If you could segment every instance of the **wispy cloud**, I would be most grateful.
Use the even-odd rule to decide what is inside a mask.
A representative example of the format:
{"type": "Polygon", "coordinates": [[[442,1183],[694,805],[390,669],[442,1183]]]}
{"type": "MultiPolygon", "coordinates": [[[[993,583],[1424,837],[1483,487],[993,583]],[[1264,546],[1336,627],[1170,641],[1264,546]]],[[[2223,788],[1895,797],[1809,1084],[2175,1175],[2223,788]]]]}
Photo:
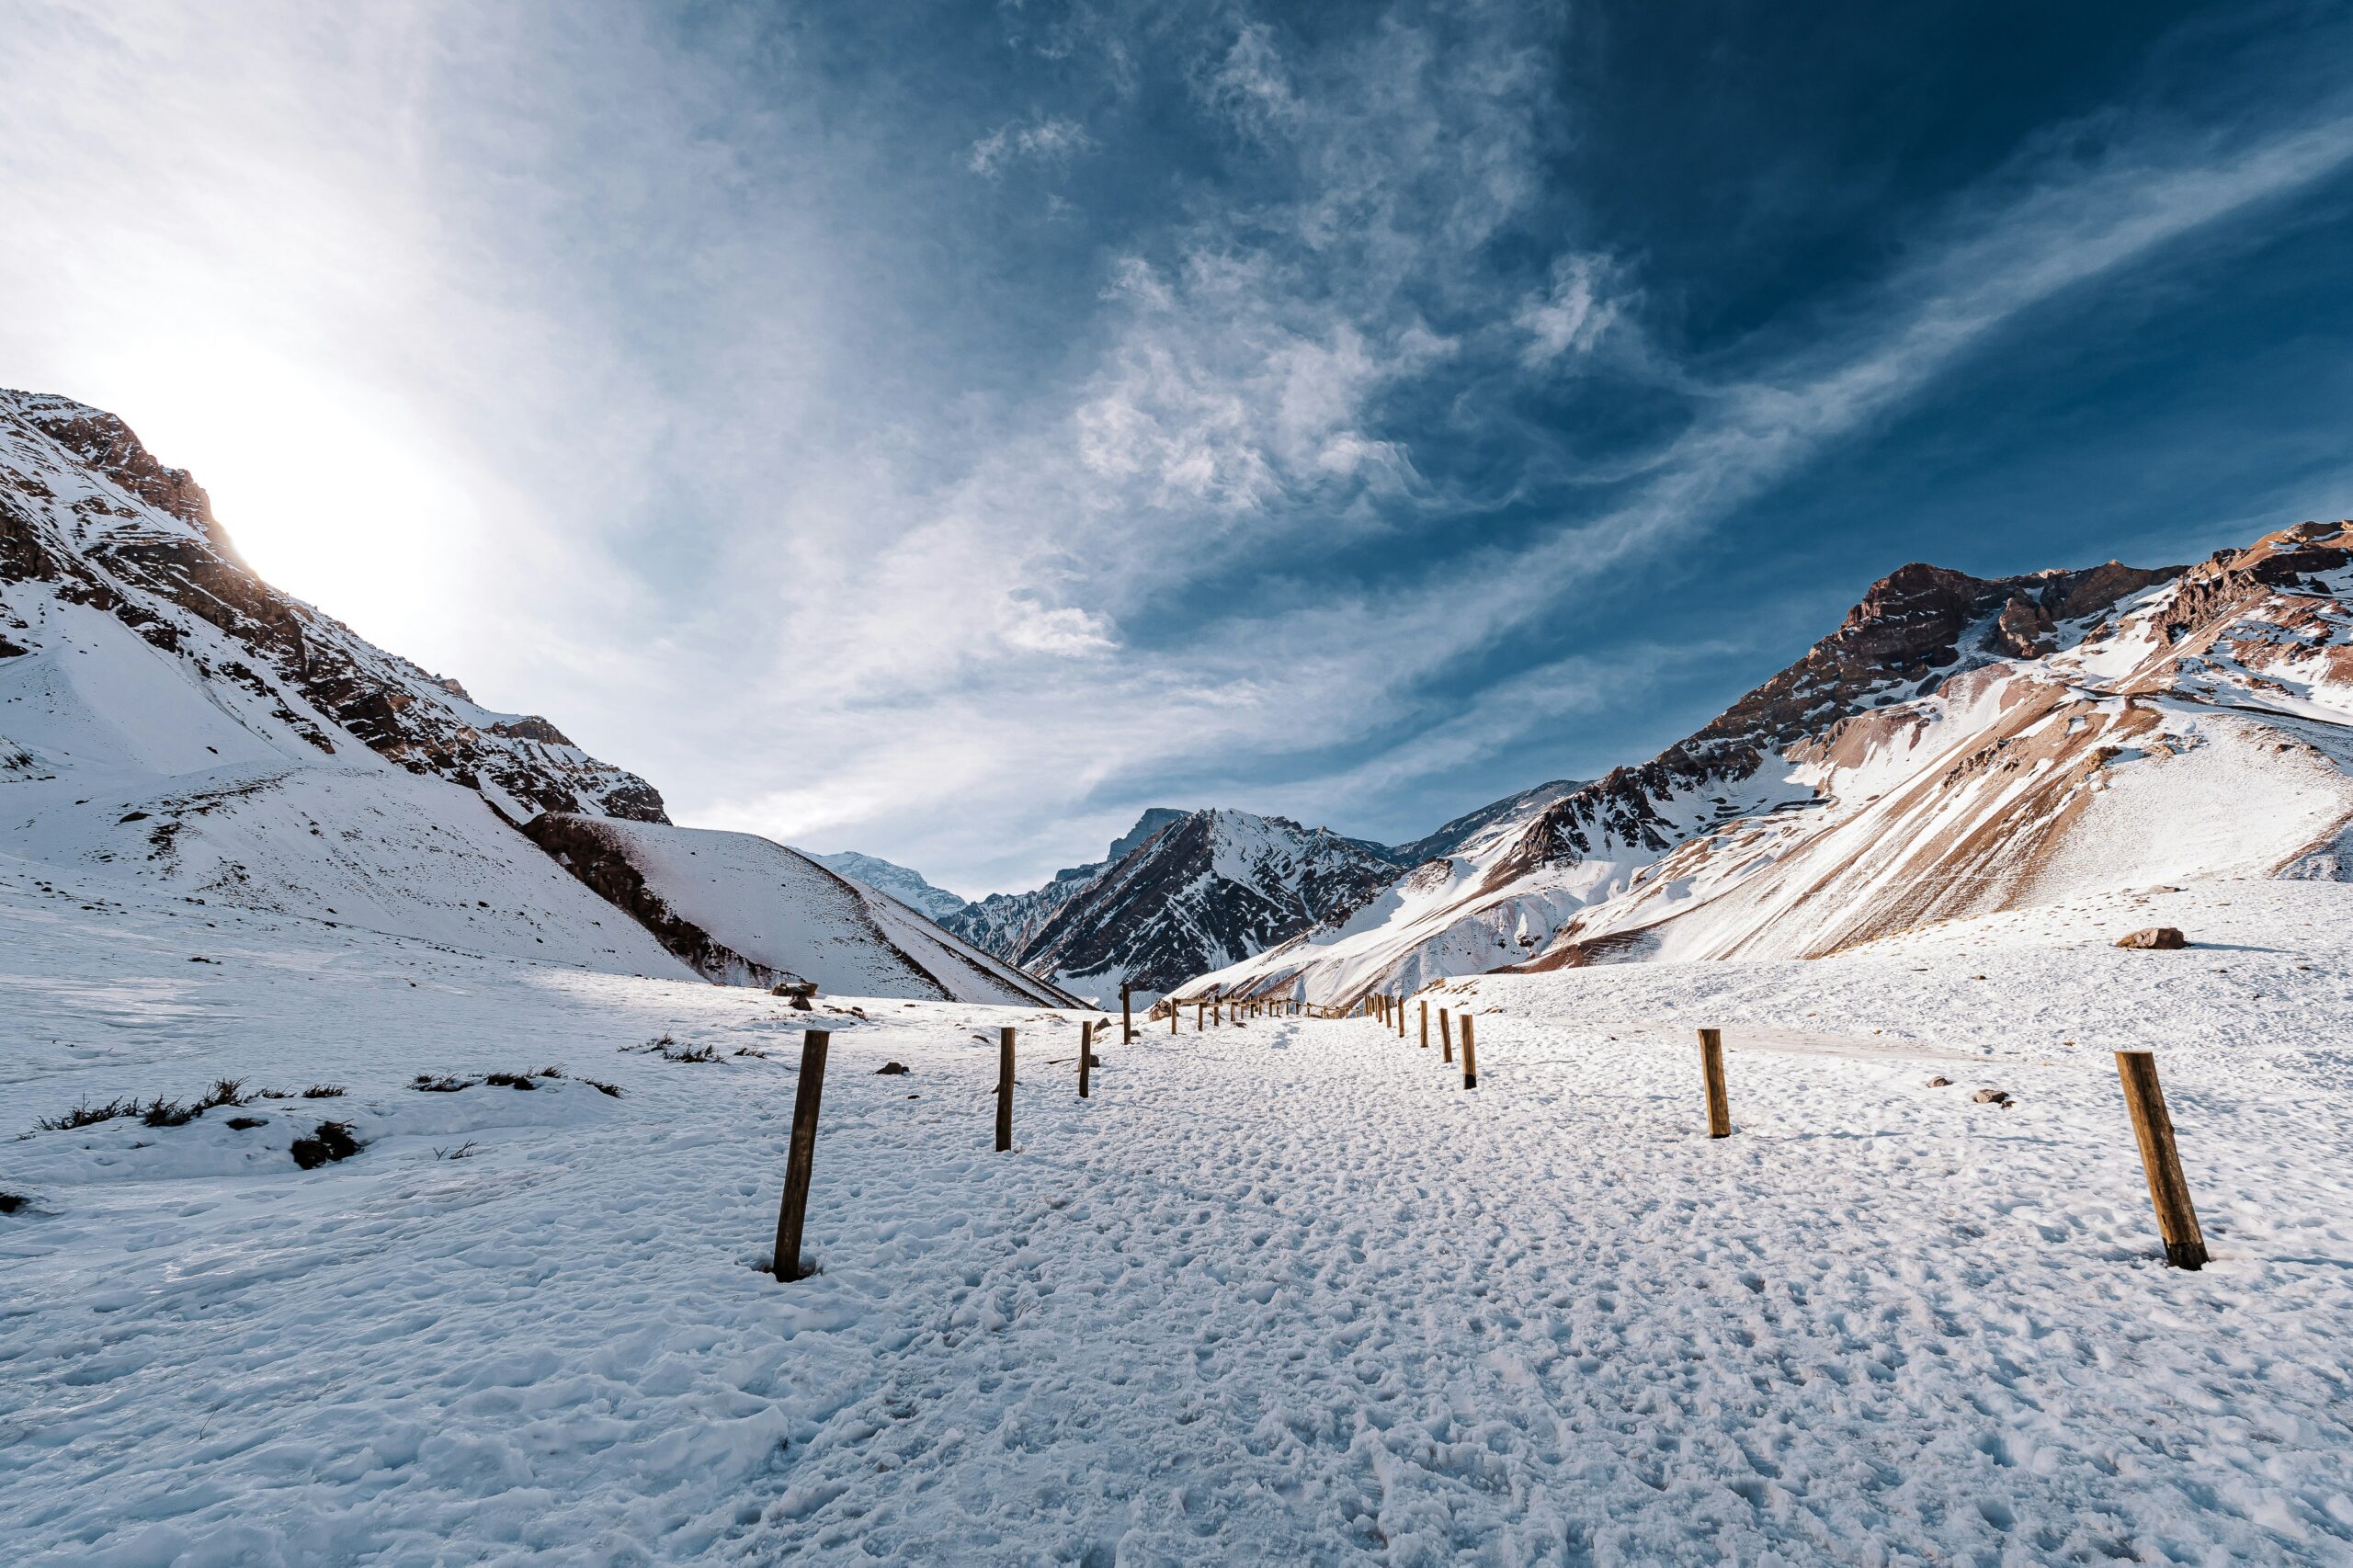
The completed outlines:
{"type": "Polygon", "coordinates": [[[975,175],[997,176],[1010,165],[1025,160],[1054,165],[1064,165],[1095,145],[1081,123],[1062,116],[1041,116],[1024,121],[1013,121],[1001,125],[972,143],[965,155],[965,166],[975,175]]]}
{"type": "Polygon", "coordinates": [[[153,0],[108,13],[26,0],[0,69],[2,380],[114,402],[332,611],[654,776],[685,820],[893,855],[971,892],[1062,865],[1165,794],[1356,820],[1398,793],[1622,709],[1645,668],[1683,668],[1632,632],[1607,654],[1557,646],[1561,623],[1604,619],[1633,583],[2031,322],[2315,187],[2353,161],[2353,118],[2340,102],[2288,95],[2225,136],[2143,115],[1992,172],[1910,233],[1893,265],[1729,340],[1687,344],[1672,328],[1677,294],[1558,187],[1561,144],[1583,111],[1559,65],[1573,39],[1560,6],[1388,7],[1297,31],[1242,3],[1009,11],[1003,102],[930,116],[924,70],[878,78],[722,6],[692,40],[618,3],[580,25],[434,5],[361,21],[255,0],[233,28],[195,4],[153,0]],[[1135,187],[1040,236],[1004,213],[1022,168],[1135,187]],[[1661,412],[1589,459],[1585,426],[1620,411],[1567,400],[1590,388],[1661,412]]]}
{"type": "Polygon", "coordinates": [[[1544,369],[1567,357],[1586,355],[1617,319],[1623,302],[1608,292],[1612,267],[1605,257],[1582,252],[1555,258],[1547,288],[1527,298],[1514,320],[1528,337],[1519,356],[1523,365],[1532,369],[1544,369]]]}

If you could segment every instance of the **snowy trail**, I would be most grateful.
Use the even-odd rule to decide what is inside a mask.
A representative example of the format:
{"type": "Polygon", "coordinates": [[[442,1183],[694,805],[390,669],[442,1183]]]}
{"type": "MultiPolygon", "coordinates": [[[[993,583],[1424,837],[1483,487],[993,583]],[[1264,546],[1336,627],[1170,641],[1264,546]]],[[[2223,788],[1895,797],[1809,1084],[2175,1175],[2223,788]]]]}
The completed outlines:
{"type": "Polygon", "coordinates": [[[85,1563],[951,1561],[968,1562],[2342,1560],[2353,1547],[2347,1337],[2353,1325],[2353,1232],[2343,1159],[2353,903],[2338,889],[2251,892],[2199,917],[2228,949],[2164,968],[1990,925],[1855,961],[1632,968],[1458,983],[1445,1005],[1479,1010],[1481,1088],[1370,1022],[1275,1020],[1106,1045],[1093,1100],[1074,1097],[1075,1014],[871,1000],[837,1013],[807,1246],[824,1272],[786,1288],[764,1275],[801,1025],[765,995],[476,959],[281,920],[205,927],[167,908],[110,912],[105,945],[30,897],[0,897],[13,1132],[82,1098],[193,1093],[213,1075],[350,1085],[341,1100],[258,1102],[263,1129],[121,1123],[0,1142],[0,1187],[35,1200],[0,1230],[0,1539],[12,1561],[85,1563]],[[2215,1264],[2196,1277],[2164,1269],[2105,1046],[2165,1040],[2165,1074],[2215,1264]],[[1727,1028],[1736,1137],[1704,1138],[1687,1014],[1727,1028]],[[1022,1030],[1015,1153],[989,1150],[996,1027],[1022,1030]],[[330,1109],[369,1142],[354,1160],[298,1173],[285,1140],[330,1109]],[[532,1092],[415,1093],[409,1076],[563,1062],[532,1092]],[[721,1051],[705,1064],[623,1051],[664,1032],[721,1051]],[[2012,1111],[1967,1101],[1987,1081],[2019,1096],[2012,1111]],[[131,1044],[168,1028],[176,1055],[131,1044]]]}

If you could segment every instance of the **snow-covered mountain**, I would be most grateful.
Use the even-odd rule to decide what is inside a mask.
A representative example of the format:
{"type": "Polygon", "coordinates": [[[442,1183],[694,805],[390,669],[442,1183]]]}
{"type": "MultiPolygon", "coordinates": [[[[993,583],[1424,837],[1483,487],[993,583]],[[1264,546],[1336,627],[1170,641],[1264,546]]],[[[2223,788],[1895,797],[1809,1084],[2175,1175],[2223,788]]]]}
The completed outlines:
{"type": "Polygon", "coordinates": [[[0,802],[10,826],[0,858],[20,879],[103,900],[171,899],[388,933],[459,950],[684,979],[690,973],[646,932],[565,875],[512,825],[544,807],[659,818],[661,800],[642,780],[579,752],[541,719],[483,710],[449,683],[374,647],[315,609],[272,591],[241,562],[192,479],[156,462],[114,416],[55,398],[0,392],[0,802]]]}
{"type": "Polygon", "coordinates": [[[2352,861],[2353,782],[2353,524],[2305,524],[2187,569],[2103,567],[1988,581],[1915,563],[1881,581],[1833,635],[1696,734],[1640,767],[1621,768],[1562,798],[1510,838],[1490,838],[1417,869],[1355,916],[1185,986],[1279,992],[1335,1002],[1375,989],[1404,994],[1449,974],[1644,959],[1817,956],[1924,924],[2098,892],[2228,874],[2339,876],[2352,861]]]}
{"type": "Polygon", "coordinates": [[[1472,841],[1504,833],[1514,835],[1537,813],[1584,786],[1581,780],[1552,780],[1515,793],[1449,821],[1431,833],[1414,841],[1391,846],[1388,853],[1403,867],[1413,867],[1432,859],[1472,852],[1472,841]]]}
{"type": "Polygon", "coordinates": [[[1027,949],[1059,911],[1160,829],[1191,813],[1172,808],[1148,808],[1127,833],[1112,843],[1103,859],[1061,869],[1044,886],[1023,892],[993,893],[970,903],[942,923],[954,933],[999,956],[1012,958],[1027,949]]]}
{"type": "Polygon", "coordinates": [[[56,397],[0,391],[0,801],[12,829],[0,848],[0,871],[38,889],[69,888],[94,900],[174,900],[366,929],[465,952],[673,978],[758,981],[784,971],[839,990],[972,1001],[1052,1001],[1055,993],[940,931],[920,915],[764,840],[668,827],[660,796],[643,779],[587,756],[542,718],[485,710],[450,681],[374,646],[319,610],[274,590],[244,564],[191,476],[159,463],[116,416],[56,397]],[[644,876],[575,875],[535,841],[564,853],[618,822],[641,828],[644,876]],[[662,868],[707,858],[730,869],[724,894],[662,868]]]}
{"type": "Polygon", "coordinates": [[[808,858],[874,891],[882,892],[918,911],[933,921],[944,921],[967,906],[967,900],[928,882],[920,873],[885,859],[851,851],[830,854],[808,854],[808,858]]]}
{"type": "Polygon", "coordinates": [[[963,942],[900,902],[859,884],[795,850],[752,835],[549,813],[534,820],[526,831],[586,884],[628,911],[705,977],[726,983],[772,984],[782,980],[814,980],[827,994],[1057,1006],[1076,999],[963,942]]]}
{"type": "Polygon", "coordinates": [[[1117,858],[1083,877],[1067,872],[1030,895],[1006,895],[994,912],[984,899],[950,923],[961,931],[982,930],[1006,946],[991,949],[1082,994],[1108,1000],[1128,981],[1141,997],[1155,998],[1189,975],[1242,958],[1323,923],[1344,918],[1396,877],[1399,869],[1381,847],[1284,819],[1229,811],[1149,813],[1114,848],[1117,858]],[[981,918],[1015,912],[1026,922],[983,927],[981,918]]]}
{"type": "Polygon", "coordinates": [[[119,417],[58,397],[0,390],[0,570],[9,630],[0,630],[0,657],[40,648],[44,631],[92,615],[108,618],[178,665],[181,674],[239,712],[260,716],[273,741],[291,736],[301,757],[345,756],[358,744],[414,774],[438,777],[469,788],[513,821],[549,810],[665,822],[662,798],[642,778],[587,756],[543,718],[483,710],[452,679],[433,675],[362,640],[340,622],[265,584],[241,560],[192,476],[157,462],[119,417]]]}

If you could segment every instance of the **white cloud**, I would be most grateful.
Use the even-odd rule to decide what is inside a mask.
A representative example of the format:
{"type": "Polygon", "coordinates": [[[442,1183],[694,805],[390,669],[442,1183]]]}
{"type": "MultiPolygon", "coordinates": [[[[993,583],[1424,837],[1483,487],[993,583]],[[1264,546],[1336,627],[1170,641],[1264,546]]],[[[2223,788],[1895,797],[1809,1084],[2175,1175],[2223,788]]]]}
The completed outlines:
{"type": "Polygon", "coordinates": [[[1606,258],[1591,254],[1570,254],[1554,259],[1548,288],[1525,301],[1514,321],[1529,338],[1519,358],[1530,369],[1547,368],[1565,356],[1587,354],[1618,316],[1621,302],[1602,292],[1611,270],[1606,258]]]}
{"type": "Polygon", "coordinates": [[[976,175],[995,177],[1012,163],[1024,159],[1060,165],[1095,146],[1083,126],[1074,119],[1057,116],[1043,116],[1026,121],[1006,122],[973,142],[968,151],[964,166],[976,175]]]}

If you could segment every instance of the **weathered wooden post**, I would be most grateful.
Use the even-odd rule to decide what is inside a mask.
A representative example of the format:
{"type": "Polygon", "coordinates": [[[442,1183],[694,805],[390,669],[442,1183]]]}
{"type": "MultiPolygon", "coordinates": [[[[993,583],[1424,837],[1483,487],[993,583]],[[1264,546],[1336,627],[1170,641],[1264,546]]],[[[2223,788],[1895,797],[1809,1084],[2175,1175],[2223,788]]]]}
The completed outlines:
{"type": "Polygon", "coordinates": [[[1006,1027],[1000,1030],[1000,1054],[995,1131],[995,1148],[997,1152],[1009,1152],[1012,1147],[1012,1116],[1015,1078],[1015,1028],[1006,1027]]]}
{"type": "Polygon", "coordinates": [[[773,1277],[781,1282],[791,1282],[804,1277],[801,1252],[824,1076],[830,1036],[827,1030],[805,1031],[790,1137],[788,1159],[772,1263],[773,1277]]]}
{"type": "Polygon", "coordinates": [[[1178,1033],[1178,1004],[1173,996],[1168,999],[1171,1035],[1178,1033]]]}
{"type": "Polygon", "coordinates": [[[1441,1006],[1438,1016],[1443,1063],[1453,1062],[1452,1040],[1449,1010],[1441,1006]]]}
{"type": "Polygon", "coordinates": [[[1475,1045],[1472,1015],[1466,1013],[1461,1021],[1461,1028],[1463,1085],[1466,1090],[1477,1088],[1477,1072],[1475,1061],[1475,1045]]]}
{"type": "Polygon", "coordinates": [[[2208,1260],[2208,1254],[2180,1163],[2169,1115],[2150,1051],[2117,1051],[2114,1055],[2139,1147],[2168,1264],[2188,1270],[2200,1270],[2208,1260]]]}
{"type": "Polygon", "coordinates": [[[1721,1030],[1702,1028],[1699,1030],[1710,1138],[1714,1139],[1728,1137],[1733,1131],[1722,1058],[1721,1030]]]}
{"type": "Polygon", "coordinates": [[[1427,1049],[1429,1041],[1429,1004],[1425,1000],[1420,1003],[1419,1039],[1420,1048],[1427,1049]]]}
{"type": "Polygon", "coordinates": [[[1120,987],[1122,1008],[1122,1046],[1134,1042],[1135,1036],[1131,1014],[1131,983],[1123,981],[1120,987]]]}
{"type": "Polygon", "coordinates": [[[1089,1098],[1090,1071],[1093,1061],[1092,1044],[1093,1040],[1093,1023],[1088,1021],[1082,1023],[1082,1033],[1078,1076],[1078,1096],[1082,1098],[1089,1098]]]}
{"type": "Polygon", "coordinates": [[[1398,1038],[1404,1038],[1406,1034],[1406,1016],[1403,1004],[1403,998],[1395,1000],[1392,1009],[1398,1038]]]}

